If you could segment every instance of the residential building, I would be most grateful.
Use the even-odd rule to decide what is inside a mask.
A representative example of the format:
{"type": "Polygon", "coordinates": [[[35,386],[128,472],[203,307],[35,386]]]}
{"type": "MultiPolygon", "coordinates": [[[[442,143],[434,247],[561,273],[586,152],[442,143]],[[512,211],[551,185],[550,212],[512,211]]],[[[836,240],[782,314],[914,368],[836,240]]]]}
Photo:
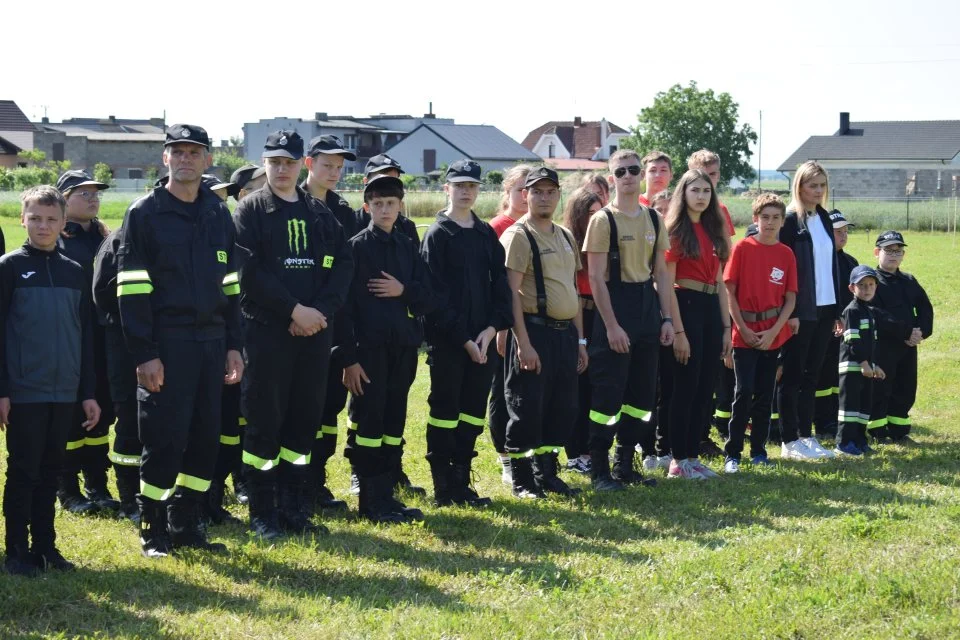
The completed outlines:
{"type": "Polygon", "coordinates": [[[417,175],[428,175],[439,170],[442,165],[447,165],[459,159],[471,159],[481,164],[484,173],[494,170],[502,170],[519,163],[540,163],[540,158],[492,125],[472,125],[442,124],[424,122],[386,152],[403,166],[406,172],[417,175]]]}
{"type": "Polygon", "coordinates": [[[618,148],[622,138],[629,136],[629,132],[603,118],[598,121],[584,121],[579,116],[570,121],[550,121],[529,132],[521,144],[559,171],[591,171],[605,168],[606,162],[618,148]]]}
{"type": "Polygon", "coordinates": [[[0,100],[0,167],[9,168],[15,168],[21,164],[25,164],[18,160],[18,152],[33,149],[33,135],[36,129],[19,107],[11,100],[0,100]]]}

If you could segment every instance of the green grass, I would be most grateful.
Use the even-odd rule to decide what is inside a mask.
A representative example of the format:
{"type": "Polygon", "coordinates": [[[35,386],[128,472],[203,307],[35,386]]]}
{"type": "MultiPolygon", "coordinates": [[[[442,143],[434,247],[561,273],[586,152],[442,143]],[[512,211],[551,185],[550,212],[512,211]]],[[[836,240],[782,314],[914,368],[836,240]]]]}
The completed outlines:
{"type": "MultiPolygon", "coordinates": [[[[920,348],[920,399],[913,413],[919,449],[886,446],[868,460],[814,464],[788,463],[706,483],[661,480],[660,486],[607,497],[587,492],[573,501],[553,499],[535,505],[514,500],[500,482],[496,458],[485,436],[479,443],[478,488],[496,501],[489,510],[435,509],[425,500],[409,500],[427,513],[424,524],[378,528],[347,517],[326,519],[333,535],[316,541],[289,541],[272,547],[251,541],[241,526],[216,527],[211,536],[228,544],[230,555],[148,561],[139,555],[136,534],[129,523],[57,514],[62,552],[80,564],[79,572],[30,580],[0,574],[0,638],[504,638],[508,637],[621,638],[707,637],[716,638],[955,638],[960,627],[960,438],[960,293],[953,282],[960,269],[957,243],[948,235],[912,233],[905,267],[923,282],[938,312],[935,335],[920,348]]],[[[409,405],[407,470],[417,484],[429,487],[428,467],[423,457],[428,373],[421,363],[409,405]]],[[[347,495],[348,467],[340,455],[331,461],[331,488],[340,496],[347,495]]],[[[865,233],[852,237],[849,252],[867,262],[872,243],[865,233]]],[[[3,223],[9,239],[16,232],[8,220],[3,223]]],[[[586,486],[577,476],[570,483],[586,486]]]]}

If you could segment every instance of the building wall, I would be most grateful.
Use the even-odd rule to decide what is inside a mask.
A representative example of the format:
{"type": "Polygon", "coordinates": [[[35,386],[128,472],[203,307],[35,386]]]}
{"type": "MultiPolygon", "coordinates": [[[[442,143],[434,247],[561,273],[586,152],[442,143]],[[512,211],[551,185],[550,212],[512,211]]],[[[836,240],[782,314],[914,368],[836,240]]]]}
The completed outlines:
{"type": "Polygon", "coordinates": [[[953,193],[953,176],[960,176],[960,167],[953,165],[939,165],[935,168],[913,165],[906,163],[880,163],[876,166],[852,166],[848,164],[837,166],[827,162],[821,162],[827,171],[829,176],[831,194],[836,198],[902,198],[908,196],[908,184],[914,182],[910,195],[918,197],[951,197],[958,194],[953,193]]]}
{"type": "MultiPolygon", "coordinates": [[[[438,168],[444,164],[448,164],[463,158],[463,153],[441,139],[437,135],[427,128],[422,128],[408,136],[396,145],[386,151],[388,155],[398,161],[406,173],[423,176],[426,172],[423,165],[423,149],[436,149],[436,164],[438,168]]],[[[484,171],[488,170],[485,165],[484,171]]]]}
{"type": "MultiPolygon", "coordinates": [[[[261,164],[263,147],[267,137],[270,133],[283,129],[293,129],[303,138],[306,147],[311,139],[320,135],[335,135],[345,142],[345,135],[357,135],[358,144],[364,144],[363,133],[370,133],[378,139],[372,142],[375,147],[380,147],[379,134],[363,129],[321,126],[314,120],[304,120],[297,118],[275,118],[252,123],[245,123],[243,127],[244,137],[244,156],[249,162],[261,164]]],[[[358,157],[356,162],[345,161],[344,173],[362,172],[369,157],[358,157]]]]}
{"type": "Polygon", "coordinates": [[[78,169],[92,173],[95,164],[102,162],[110,166],[116,178],[128,178],[128,169],[137,169],[145,172],[152,167],[161,173],[163,169],[162,157],[163,149],[163,142],[123,141],[91,141],[82,136],[69,136],[62,132],[37,132],[34,138],[35,148],[45,153],[48,160],[54,160],[54,144],[63,144],[64,153],[63,158],[71,163],[71,169],[78,169]]]}

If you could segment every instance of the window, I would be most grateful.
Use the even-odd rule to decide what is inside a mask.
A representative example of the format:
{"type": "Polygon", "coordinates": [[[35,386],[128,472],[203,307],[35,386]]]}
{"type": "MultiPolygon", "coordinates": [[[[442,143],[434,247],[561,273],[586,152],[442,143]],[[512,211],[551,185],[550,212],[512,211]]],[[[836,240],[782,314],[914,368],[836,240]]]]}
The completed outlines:
{"type": "Polygon", "coordinates": [[[143,169],[136,169],[130,168],[132,169],[128,169],[128,178],[131,179],[138,179],[138,180],[143,178],[143,169]]]}
{"type": "Polygon", "coordinates": [[[344,144],[346,149],[357,149],[357,134],[346,134],[344,137],[344,144]]]}
{"type": "Polygon", "coordinates": [[[59,162],[64,160],[64,143],[53,143],[52,147],[52,151],[53,161],[59,162]]]}
{"type": "Polygon", "coordinates": [[[551,143],[548,147],[548,158],[555,158],[555,145],[551,143]]]}
{"type": "Polygon", "coordinates": [[[436,170],[436,149],[423,149],[423,171],[426,173],[436,170]]]}
{"type": "Polygon", "coordinates": [[[613,155],[618,149],[617,145],[610,145],[609,148],[609,155],[613,155]]]}

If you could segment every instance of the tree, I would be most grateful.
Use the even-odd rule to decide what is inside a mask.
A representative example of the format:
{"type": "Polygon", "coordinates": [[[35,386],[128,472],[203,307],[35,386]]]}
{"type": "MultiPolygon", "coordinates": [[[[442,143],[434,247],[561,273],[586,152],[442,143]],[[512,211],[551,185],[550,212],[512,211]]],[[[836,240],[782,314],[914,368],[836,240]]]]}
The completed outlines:
{"type": "Polygon", "coordinates": [[[17,155],[19,159],[35,166],[40,166],[45,161],[46,155],[43,151],[36,149],[32,150],[21,150],[17,155]]]}
{"type": "Polygon", "coordinates": [[[502,184],[504,176],[503,172],[498,170],[492,170],[488,171],[485,178],[487,183],[494,186],[499,186],[502,184]]]}
{"type": "Polygon", "coordinates": [[[230,152],[220,151],[216,151],[213,155],[213,165],[217,167],[222,167],[225,179],[229,179],[232,174],[239,168],[247,163],[244,158],[230,152]]]}
{"type": "Polygon", "coordinates": [[[652,105],[641,110],[636,127],[632,129],[632,135],[621,140],[621,147],[635,149],[642,155],[656,148],[665,152],[674,160],[675,175],[681,175],[685,169],[686,158],[695,151],[705,148],[717,153],[721,159],[721,185],[727,184],[734,177],[748,183],[756,175],[749,162],[751,154],[750,144],[757,141],[757,135],[749,124],[738,125],[738,105],[728,93],[715,94],[711,89],[700,91],[693,80],[686,87],[676,84],[667,91],[658,93],[652,105]]]}
{"type": "Polygon", "coordinates": [[[105,163],[99,162],[94,165],[94,180],[110,185],[113,183],[113,173],[110,167],[105,163]]]}

